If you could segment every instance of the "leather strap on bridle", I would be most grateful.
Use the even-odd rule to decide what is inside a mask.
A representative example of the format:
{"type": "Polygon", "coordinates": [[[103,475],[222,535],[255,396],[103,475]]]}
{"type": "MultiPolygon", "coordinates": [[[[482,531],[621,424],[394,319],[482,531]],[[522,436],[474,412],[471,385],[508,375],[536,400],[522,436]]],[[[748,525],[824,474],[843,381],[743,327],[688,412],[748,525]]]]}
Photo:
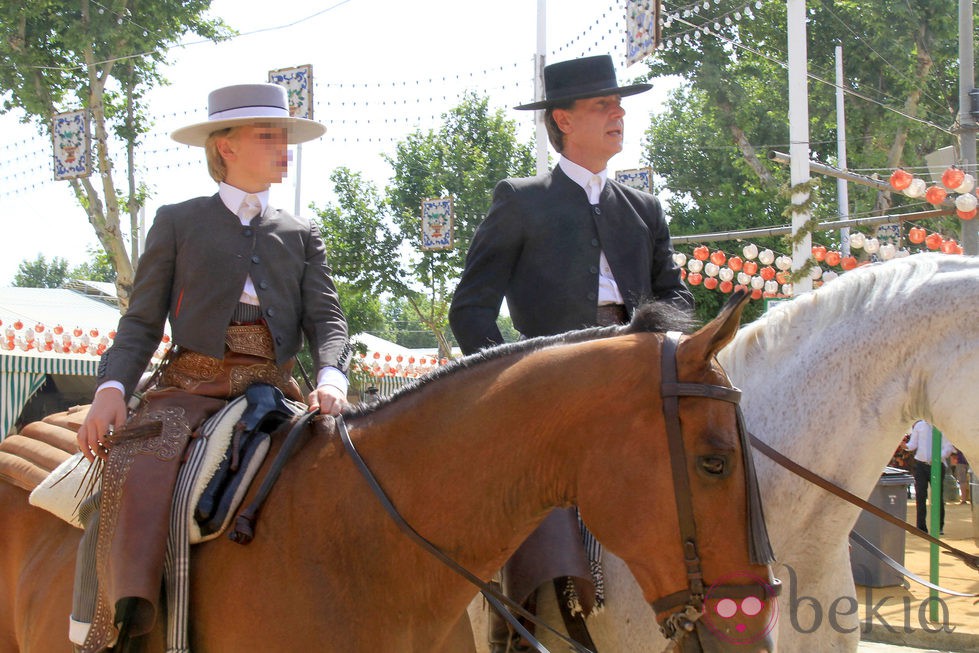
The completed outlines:
{"type": "Polygon", "coordinates": [[[787,457],[753,435],[749,434],[750,440],[753,447],[783,467],[815,485],[860,508],[916,536],[926,540],[945,549],[952,555],[974,570],[979,570],[979,556],[967,553],[944,542],[896,517],[865,500],[843,489],[787,457]]]}

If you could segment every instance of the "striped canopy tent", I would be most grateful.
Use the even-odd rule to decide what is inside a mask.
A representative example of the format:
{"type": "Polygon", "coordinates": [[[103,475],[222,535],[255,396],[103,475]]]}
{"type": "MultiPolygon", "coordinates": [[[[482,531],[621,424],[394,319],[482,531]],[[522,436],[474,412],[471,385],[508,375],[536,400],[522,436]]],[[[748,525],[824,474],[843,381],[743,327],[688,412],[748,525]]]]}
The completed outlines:
{"type": "Polygon", "coordinates": [[[95,377],[101,353],[110,346],[120,315],[112,284],[74,281],[69,287],[56,289],[5,287],[0,289],[0,401],[0,440],[10,432],[28,401],[43,386],[47,375],[95,377]]]}

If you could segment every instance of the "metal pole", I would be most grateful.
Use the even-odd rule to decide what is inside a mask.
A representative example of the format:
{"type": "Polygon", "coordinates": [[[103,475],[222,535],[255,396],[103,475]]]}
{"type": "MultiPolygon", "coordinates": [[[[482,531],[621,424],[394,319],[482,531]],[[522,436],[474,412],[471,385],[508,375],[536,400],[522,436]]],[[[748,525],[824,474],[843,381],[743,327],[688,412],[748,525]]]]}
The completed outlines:
{"type": "Polygon", "coordinates": [[[295,208],[294,215],[298,217],[300,215],[301,201],[302,157],[302,144],[296,144],[296,169],[295,196],[295,208]]]}
{"type": "MultiPolygon", "coordinates": [[[[543,100],[545,95],[544,84],[544,70],[546,58],[546,0],[538,0],[537,25],[537,52],[534,59],[535,67],[534,83],[535,87],[535,101],[543,100]]],[[[545,174],[548,169],[548,139],[544,119],[544,110],[534,111],[535,118],[536,138],[537,174],[545,174]]]]}
{"type": "MultiPolygon", "coordinates": [[[[970,92],[975,86],[973,30],[973,0],[959,0],[959,28],[960,92],[959,96],[960,108],[959,127],[960,155],[964,169],[971,174],[976,175],[976,136],[977,126],[971,114],[971,101],[970,92]]],[[[961,221],[960,239],[965,255],[979,255],[979,225],[974,224],[975,221],[961,221]]]]}
{"type": "MultiPolygon", "coordinates": [[[[846,170],[848,164],[847,160],[845,114],[845,109],[843,87],[844,81],[842,55],[842,46],[837,45],[835,49],[836,61],[836,101],[837,135],[838,165],[840,169],[846,170]]],[[[838,211],[841,220],[846,219],[849,215],[848,188],[847,181],[841,177],[837,179],[838,211]]],[[[850,252],[849,241],[849,227],[841,227],[840,232],[840,249],[842,256],[849,256],[850,252]]]]}
{"type": "MultiPolygon", "coordinates": [[[[929,533],[937,539],[940,535],[940,516],[943,498],[941,494],[943,481],[941,473],[942,466],[941,453],[942,432],[932,426],[931,466],[930,471],[929,523],[929,533]]],[[[930,543],[930,582],[939,585],[939,552],[937,543],[930,543]]],[[[929,617],[932,622],[938,621],[937,590],[930,588],[929,617]]]]}
{"type": "MultiPolygon", "coordinates": [[[[808,117],[806,7],[805,0],[787,0],[787,24],[789,115],[791,168],[791,185],[796,187],[809,181],[809,140],[808,117]]],[[[807,234],[799,241],[793,244],[792,259],[792,269],[795,273],[806,264],[811,255],[811,235],[807,234]]],[[[797,210],[792,213],[792,233],[794,238],[803,229],[810,217],[809,210],[797,210]]],[[[812,279],[807,276],[793,282],[793,294],[797,296],[812,290],[812,279]]],[[[809,198],[809,192],[795,192],[791,199],[793,205],[802,206],[809,198]]]]}

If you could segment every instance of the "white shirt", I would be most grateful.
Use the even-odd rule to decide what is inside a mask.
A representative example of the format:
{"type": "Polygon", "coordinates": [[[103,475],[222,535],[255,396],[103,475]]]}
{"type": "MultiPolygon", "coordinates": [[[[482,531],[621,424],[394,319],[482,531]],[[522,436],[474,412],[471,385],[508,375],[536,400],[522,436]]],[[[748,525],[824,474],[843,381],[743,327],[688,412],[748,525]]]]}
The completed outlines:
{"type": "MultiPolygon", "coordinates": [[[[558,164],[564,173],[573,181],[584,189],[589,197],[589,202],[593,205],[599,204],[600,195],[607,180],[607,169],[594,173],[585,168],[562,156],[559,160],[558,164]]],[[[598,305],[615,304],[625,304],[623,298],[615,280],[604,251],[600,251],[598,305]]]]}
{"type": "MultiPolygon", "coordinates": [[[[924,463],[930,464],[932,452],[932,436],[933,430],[931,424],[923,420],[919,420],[913,425],[910,437],[906,447],[909,450],[915,452],[914,459],[924,463]]],[[[946,460],[953,450],[953,446],[942,433],[940,454],[942,461],[946,460]]]]}

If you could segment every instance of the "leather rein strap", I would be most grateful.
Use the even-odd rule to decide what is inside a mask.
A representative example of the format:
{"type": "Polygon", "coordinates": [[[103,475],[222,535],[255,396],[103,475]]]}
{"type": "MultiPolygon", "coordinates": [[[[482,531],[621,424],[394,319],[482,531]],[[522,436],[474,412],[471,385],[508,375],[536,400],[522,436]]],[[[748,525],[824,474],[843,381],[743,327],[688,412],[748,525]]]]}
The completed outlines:
{"type": "Polygon", "coordinates": [[[945,549],[952,555],[974,570],[979,570],[979,556],[970,554],[952,546],[929,534],[922,531],[865,500],[853,494],[804,467],[776,450],[752,434],[748,434],[753,447],[766,456],[786,469],[815,485],[856,506],[916,536],[926,540],[945,549]]]}
{"type": "Polygon", "coordinates": [[[455,572],[477,587],[493,608],[499,613],[533,646],[542,653],[549,653],[547,649],[513,616],[512,611],[548,630],[579,653],[595,653],[556,630],[507,597],[499,590],[477,577],[446,554],[408,524],[400,514],[360,455],[352,441],[342,416],[336,416],[336,422],[343,445],[388,514],[400,529],[421,547],[455,572]]]}

